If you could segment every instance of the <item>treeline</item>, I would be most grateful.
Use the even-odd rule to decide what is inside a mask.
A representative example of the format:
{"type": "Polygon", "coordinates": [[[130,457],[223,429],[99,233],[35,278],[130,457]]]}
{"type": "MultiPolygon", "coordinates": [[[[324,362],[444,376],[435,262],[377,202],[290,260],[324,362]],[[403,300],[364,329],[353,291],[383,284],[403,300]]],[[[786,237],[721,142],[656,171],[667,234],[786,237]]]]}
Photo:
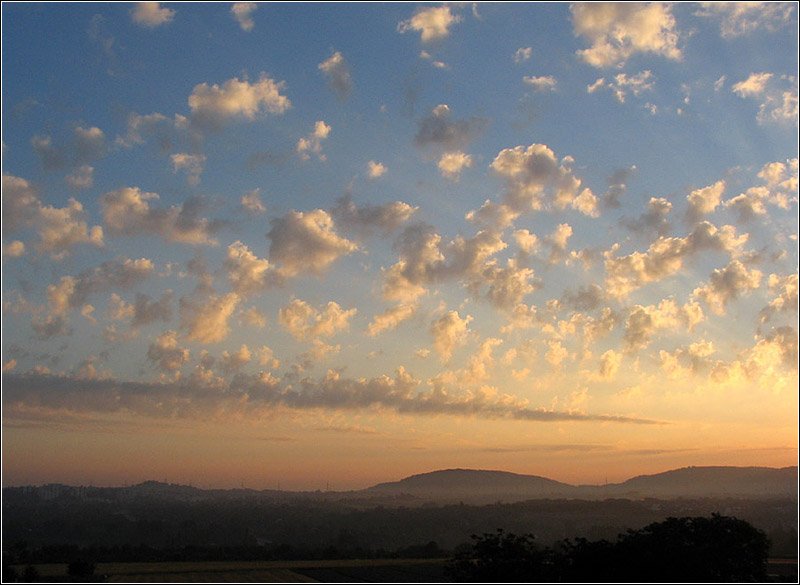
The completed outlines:
{"type": "Polygon", "coordinates": [[[767,557],[769,542],[764,534],[744,521],[714,514],[710,517],[673,518],[622,534],[614,541],[577,539],[564,541],[553,547],[539,546],[532,534],[518,535],[501,531],[473,536],[472,546],[458,554],[448,567],[448,575],[457,582],[755,582],[767,580],[767,557]]]}

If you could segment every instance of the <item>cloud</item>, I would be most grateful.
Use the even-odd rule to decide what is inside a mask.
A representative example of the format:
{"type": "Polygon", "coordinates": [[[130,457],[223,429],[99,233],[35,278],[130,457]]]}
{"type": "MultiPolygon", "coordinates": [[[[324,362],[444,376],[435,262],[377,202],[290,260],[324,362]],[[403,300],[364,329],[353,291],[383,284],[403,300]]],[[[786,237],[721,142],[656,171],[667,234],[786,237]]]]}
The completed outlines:
{"type": "Polygon", "coordinates": [[[151,343],[148,349],[147,354],[148,359],[153,362],[156,367],[164,373],[173,374],[177,374],[182,367],[190,360],[190,350],[179,347],[177,332],[173,330],[168,330],[161,334],[155,341],[151,343]]]}
{"type": "Polygon", "coordinates": [[[451,111],[448,105],[441,104],[432,109],[430,114],[420,120],[418,125],[418,129],[414,139],[417,146],[423,147],[432,146],[448,151],[458,151],[466,147],[486,126],[486,120],[475,117],[463,120],[451,120],[451,111]]]}
{"type": "Polygon", "coordinates": [[[704,215],[712,213],[720,204],[722,196],[726,188],[726,184],[724,180],[720,180],[709,186],[699,189],[694,190],[686,197],[690,207],[687,211],[687,215],[691,221],[695,221],[704,215]]]}
{"type": "Polygon", "coordinates": [[[258,7],[257,3],[251,2],[237,2],[232,5],[231,9],[231,13],[238,23],[243,31],[250,32],[254,27],[254,22],[252,18],[252,14],[258,7]]]}
{"type": "Polygon", "coordinates": [[[598,89],[606,88],[612,92],[619,103],[624,103],[629,92],[638,98],[644,91],[652,91],[654,86],[654,81],[651,71],[646,70],[634,75],[630,76],[624,73],[617,74],[612,81],[608,81],[604,78],[599,78],[592,84],[587,87],[587,93],[595,93],[598,89]]]}
{"type": "Polygon", "coordinates": [[[578,287],[577,291],[573,292],[569,290],[564,293],[559,302],[570,307],[577,311],[590,311],[599,307],[606,298],[604,289],[599,285],[592,283],[591,285],[578,287]]]}
{"type": "Polygon", "coordinates": [[[39,241],[36,247],[38,252],[49,254],[54,260],[60,260],[67,256],[74,245],[85,243],[98,247],[104,247],[104,236],[102,227],[98,226],[89,227],[84,218],[84,212],[82,204],[74,198],[69,198],[67,207],[61,208],[41,204],[37,191],[27,180],[10,175],[3,175],[3,229],[9,233],[13,233],[24,227],[32,227],[37,230],[39,241]]]}
{"type": "Polygon", "coordinates": [[[54,259],[61,259],[68,255],[72,246],[82,243],[87,243],[97,247],[104,247],[103,231],[100,226],[89,227],[87,223],[83,220],[84,212],[82,204],[71,197],[66,208],[57,208],[50,206],[41,206],[38,210],[38,216],[35,221],[40,240],[36,250],[42,253],[48,253],[54,259]]]}
{"type": "Polygon", "coordinates": [[[239,370],[250,362],[253,356],[252,353],[246,344],[242,344],[238,350],[234,352],[223,351],[220,360],[220,367],[223,372],[227,374],[233,373],[239,370]]]}
{"type": "Polygon", "coordinates": [[[430,332],[433,337],[433,346],[443,362],[449,361],[455,349],[459,346],[466,342],[470,332],[467,325],[473,320],[472,316],[468,315],[462,319],[457,311],[450,311],[431,323],[430,332]]]}
{"type": "Polygon", "coordinates": [[[704,319],[703,311],[696,302],[689,302],[682,306],[678,305],[673,298],[663,300],[657,305],[636,305],[629,310],[625,323],[624,340],[627,351],[634,351],[646,347],[650,342],[652,335],[659,330],[683,331],[687,330],[692,331],[696,325],[704,319]]]}
{"type": "Polygon", "coordinates": [[[224,264],[228,278],[234,291],[242,297],[260,292],[283,283],[283,278],[267,259],[258,258],[244,243],[237,241],[228,246],[227,254],[224,264]]]}
{"type": "Polygon", "coordinates": [[[573,230],[569,224],[563,223],[556,226],[552,234],[545,237],[544,240],[550,247],[550,252],[548,260],[552,265],[561,261],[566,257],[568,241],[573,234],[573,230]]]}
{"type": "Polygon", "coordinates": [[[336,205],[331,211],[332,215],[340,225],[364,235],[371,235],[376,228],[382,235],[388,235],[410,219],[419,209],[401,201],[397,201],[379,205],[366,204],[359,207],[353,200],[351,196],[347,195],[338,200],[336,205]]]}
{"type": "Polygon", "coordinates": [[[534,90],[538,92],[555,91],[556,89],[557,81],[555,77],[551,76],[523,76],[523,82],[531,86],[534,90]]]}
{"type": "Polygon", "coordinates": [[[3,256],[9,258],[17,258],[22,257],[25,253],[26,249],[24,243],[18,240],[14,240],[6,244],[3,245],[3,256]]]}
{"type": "Polygon", "coordinates": [[[229,320],[240,300],[240,296],[235,291],[223,295],[209,294],[192,297],[185,296],[180,298],[179,303],[181,327],[187,331],[186,338],[206,344],[220,342],[227,338],[230,331],[229,320]]]}
{"type": "Polygon", "coordinates": [[[523,47],[516,50],[512,58],[515,63],[519,64],[530,59],[532,55],[532,47],[523,47]]]}
{"type": "Polygon", "coordinates": [[[764,181],[764,184],[749,188],[744,192],[726,201],[724,206],[735,211],[739,219],[743,223],[749,222],[759,216],[765,216],[767,212],[767,205],[773,205],[785,210],[789,209],[790,202],[797,202],[798,174],[798,168],[797,159],[792,159],[785,162],[778,161],[764,165],[757,176],[764,181]]]}
{"type": "Polygon", "coordinates": [[[184,153],[178,153],[171,155],[172,164],[174,172],[181,170],[187,174],[187,184],[194,186],[200,184],[200,175],[202,174],[204,165],[206,161],[206,156],[201,154],[195,155],[184,153]]]}
{"type": "Polygon", "coordinates": [[[768,278],[769,291],[776,296],[769,303],[759,314],[760,323],[765,323],[773,318],[776,314],[784,312],[789,313],[798,313],[798,273],[783,276],[776,274],[770,274],[768,278]]]}
{"type": "Polygon", "coordinates": [[[131,12],[133,22],[141,26],[148,28],[155,28],[170,23],[173,19],[175,15],[175,11],[170,9],[160,7],[160,2],[138,2],[131,12]]]}
{"type": "Polygon", "coordinates": [[[610,380],[614,378],[619,370],[622,360],[623,355],[620,353],[610,349],[603,353],[601,357],[599,371],[598,373],[601,379],[606,380],[610,380]]]}
{"type": "Polygon", "coordinates": [[[222,85],[202,83],[195,86],[188,100],[193,120],[210,129],[218,129],[226,122],[239,119],[252,121],[265,114],[281,115],[291,107],[291,101],[280,92],[285,89],[285,83],[275,81],[263,73],[258,81],[251,84],[247,79],[231,78],[222,85]]]}
{"type": "Polygon", "coordinates": [[[651,234],[655,232],[661,236],[665,235],[670,229],[670,223],[668,217],[672,209],[672,203],[664,198],[659,198],[651,197],[648,203],[646,211],[636,219],[623,219],[621,223],[634,232],[645,234],[651,234]]]}
{"type": "Polygon", "coordinates": [[[701,8],[694,15],[719,20],[721,37],[728,39],[748,35],[760,29],[764,29],[772,33],[781,27],[791,23],[795,4],[790,2],[701,2],[701,8]]]}
{"type": "Polygon", "coordinates": [[[349,320],[357,314],[356,308],[345,310],[335,302],[328,302],[324,309],[318,310],[306,302],[299,299],[294,299],[286,306],[279,310],[279,322],[283,328],[298,340],[308,340],[323,337],[331,337],[342,331],[349,329],[349,320]]]}
{"type": "Polygon", "coordinates": [[[673,60],[680,60],[682,55],[678,45],[679,36],[675,28],[675,20],[671,12],[671,6],[663,3],[575,3],[570,6],[575,34],[584,37],[590,44],[590,48],[577,51],[577,55],[585,62],[597,68],[623,65],[632,56],[638,53],[651,53],[673,60]]]}
{"type": "Polygon", "coordinates": [[[240,313],[240,322],[247,325],[262,329],[266,327],[267,323],[267,318],[265,314],[255,307],[250,307],[250,308],[240,313]]]}
{"type": "Polygon", "coordinates": [[[323,121],[317,121],[313,131],[307,136],[299,139],[296,146],[296,151],[303,160],[309,160],[312,154],[316,154],[320,161],[324,161],[328,159],[322,151],[322,141],[327,138],[332,128],[323,121]]]}
{"type": "Polygon", "coordinates": [[[480,277],[473,280],[472,287],[477,289],[485,284],[489,286],[485,297],[495,306],[502,309],[509,310],[520,304],[527,295],[535,291],[537,287],[532,281],[534,277],[533,269],[525,267],[520,267],[514,258],[508,259],[504,268],[499,267],[495,261],[489,261],[480,273],[480,277]]]}
{"type": "Polygon", "coordinates": [[[764,72],[759,73],[752,73],[748,78],[737,83],[732,86],[732,91],[741,97],[757,97],[765,92],[769,80],[773,77],[773,73],[764,72]]]}
{"type": "Polygon", "coordinates": [[[519,146],[501,150],[490,166],[495,173],[506,180],[507,186],[503,201],[511,210],[521,213],[551,207],[560,210],[570,207],[577,209],[582,213],[592,216],[597,212],[597,199],[588,188],[581,189],[582,185],[581,179],[575,176],[571,169],[572,157],[566,156],[559,162],[552,150],[544,144],[532,144],[527,147],[519,146]]]}
{"type": "Polygon", "coordinates": [[[32,223],[37,215],[41,204],[37,189],[25,179],[11,175],[3,174],[2,181],[2,212],[3,232],[12,233],[32,223]]]}
{"type": "Polygon", "coordinates": [[[70,188],[77,190],[82,190],[91,188],[93,186],[94,174],[94,167],[87,165],[82,165],[70,174],[65,177],[65,179],[70,188]]]}
{"type": "Polygon", "coordinates": [[[614,244],[611,249],[604,253],[606,274],[605,287],[610,295],[616,297],[624,297],[648,283],[659,281],[680,271],[685,260],[701,251],[716,250],[725,252],[732,256],[738,255],[748,238],[748,234],[736,235],[736,227],[724,224],[720,229],[705,220],[697,224],[687,237],[667,237],[661,236],[651,244],[646,252],[634,252],[626,256],[615,256],[620,245],[614,244]]]}
{"type": "Polygon", "coordinates": [[[373,320],[368,326],[367,333],[370,337],[374,337],[386,331],[390,331],[394,329],[401,323],[409,319],[417,312],[419,305],[414,303],[408,304],[400,304],[374,316],[373,320]]]}
{"type": "Polygon", "coordinates": [[[90,295],[115,288],[127,290],[148,278],[155,272],[155,266],[151,260],[145,258],[135,259],[124,258],[105,262],[92,269],[82,272],[77,276],[62,276],[58,283],[49,285],[46,289],[50,314],[54,316],[64,316],[71,309],[80,307],[86,303],[90,295]]]}
{"type": "Polygon", "coordinates": [[[260,193],[260,189],[258,188],[246,193],[241,197],[240,204],[250,214],[256,215],[265,213],[267,209],[261,200],[260,193]]]}
{"type": "Polygon", "coordinates": [[[461,171],[466,168],[470,168],[473,164],[473,160],[471,156],[460,151],[448,152],[443,153],[437,165],[443,177],[455,182],[459,179],[461,171]]]}
{"type": "Polygon", "coordinates": [[[120,189],[106,193],[100,197],[100,205],[106,228],[112,236],[133,236],[151,233],[158,235],[167,241],[198,245],[200,244],[215,245],[217,242],[213,235],[222,226],[221,222],[198,217],[204,206],[204,200],[200,197],[190,197],[180,206],[172,206],[168,208],[151,208],[150,201],[158,200],[160,195],[141,191],[138,187],[125,187],[120,189]]]}
{"type": "Polygon", "coordinates": [[[731,90],[742,98],[749,98],[756,99],[761,102],[757,116],[757,121],[761,124],[773,122],[798,125],[798,91],[796,78],[788,76],[783,76],[773,84],[774,74],[767,72],[753,73],[747,78],[733,85],[731,90]],[[785,86],[783,88],[779,87],[779,83],[785,86]]]}
{"type": "Polygon", "coordinates": [[[16,374],[7,372],[3,377],[4,417],[13,418],[37,408],[50,415],[67,412],[92,413],[123,412],[153,417],[205,418],[214,413],[227,412],[233,415],[259,415],[281,406],[297,410],[328,409],[353,411],[379,407],[402,414],[444,415],[539,422],[588,421],[630,424],[661,424],[653,420],[627,416],[558,411],[551,409],[530,407],[527,402],[512,395],[498,393],[487,387],[466,391],[454,390],[439,385],[429,390],[420,390],[420,381],[412,376],[401,365],[392,376],[384,374],[371,378],[352,379],[330,370],[320,379],[303,378],[298,383],[286,384],[267,373],[252,375],[240,373],[222,391],[215,385],[204,386],[193,380],[154,383],[121,381],[113,379],[87,380],[41,373],[16,374]]]}
{"type": "Polygon", "coordinates": [[[738,260],[732,260],[725,268],[715,269],[712,273],[708,282],[695,289],[692,293],[692,298],[704,300],[714,314],[721,315],[725,314],[725,308],[729,302],[750,291],[759,288],[762,274],[759,270],[749,269],[738,260]]]}
{"type": "Polygon", "coordinates": [[[61,168],[66,165],[66,158],[63,152],[55,147],[52,142],[52,138],[48,136],[37,135],[32,137],[31,144],[33,148],[40,160],[42,165],[45,170],[53,170],[61,168]]]}
{"type": "Polygon", "coordinates": [[[426,286],[436,282],[463,279],[465,284],[474,291],[478,290],[483,283],[480,275],[487,269],[493,272],[493,265],[487,263],[492,256],[507,247],[497,232],[483,229],[470,238],[457,237],[443,246],[441,236],[433,231],[433,227],[423,224],[416,224],[406,228],[395,243],[395,247],[399,254],[399,260],[388,269],[384,269],[382,294],[386,300],[410,303],[426,293],[426,286]]]}
{"type": "Polygon", "coordinates": [[[105,154],[107,150],[105,134],[100,128],[96,127],[85,128],[78,126],[73,131],[74,136],[75,164],[84,164],[100,158],[105,154]]]}
{"type": "Polygon", "coordinates": [[[411,18],[400,22],[397,27],[398,32],[403,33],[411,31],[421,32],[421,42],[426,43],[443,39],[449,36],[451,26],[461,21],[461,16],[452,14],[451,10],[449,6],[443,6],[439,7],[419,8],[411,18]]]}
{"type": "Polygon", "coordinates": [[[346,99],[351,93],[353,84],[349,66],[340,52],[336,51],[327,59],[318,65],[318,69],[327,77],[330,87],[341,100],[346,99]]]}
{"type": "Polygon", "coordinates": [[[387,172],[386,166],[382,163],[370,160],[367,166],[367,173],[369,178],[374,179],[380,178],[382,176],[387,172]]]}
{"type": "Polygon", "coordinates": [[[272,227],[267,236],[270,240],[269,257],[270,262],[280,265],[281,274],[285,276],[293,276],[303,273],[321,274],[327,267],[340,257],[357,250],[356,244],[336,234],[334,221],[329,212],[319,209],[306,212],[291,211],[282,217],[271,220],[272,227]]]}

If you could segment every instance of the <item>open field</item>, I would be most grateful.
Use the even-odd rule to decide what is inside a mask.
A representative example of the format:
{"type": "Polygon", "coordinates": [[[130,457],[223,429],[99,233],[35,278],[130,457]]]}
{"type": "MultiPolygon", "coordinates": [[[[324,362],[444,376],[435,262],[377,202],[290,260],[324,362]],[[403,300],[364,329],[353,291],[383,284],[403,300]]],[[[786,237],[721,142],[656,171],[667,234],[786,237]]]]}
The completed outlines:
{"type": "MultiPolygon", "coordinates": [[[[287,582],[348,582],[371,581],[388,582],[395,581],[424,582],[432,579],[441,580],[444,559],[350,559],[343,560],[226,562],[184,562],[98,563],[95,568],[95,576],[106,576],[105,582],[287,582]]],[[[32,565],[44,580],[56,580],[67,576],[67,564],[55,563],[32,565]]],[[[16,566],[17,572],[23,573],[25,566],[16,566]]]]}

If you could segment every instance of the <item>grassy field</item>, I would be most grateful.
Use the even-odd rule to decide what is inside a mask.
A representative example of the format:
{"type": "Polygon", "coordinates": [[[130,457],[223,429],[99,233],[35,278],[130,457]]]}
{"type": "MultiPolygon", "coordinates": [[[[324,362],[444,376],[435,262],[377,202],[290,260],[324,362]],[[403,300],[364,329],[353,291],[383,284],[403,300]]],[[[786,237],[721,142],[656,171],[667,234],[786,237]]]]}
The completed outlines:
{"type": "MultiPolygon", "coordinates": [[[[434,559],[359,559],[353,560],[289,561],[217,562],[98,563],[95,568],[95,576],[106,576],[106,582],[255,582],[359,582],[366,581],[389,582],[397,581],[424,582],[434,579],[439,580],[444,560],[434,559]]],[[[40,564],[33,567],[44,580],[53,581],[67,575],[67,564],[40,564]]],[[[25,570],[25,566],[16,566],[19,574],[25,570]]]]}

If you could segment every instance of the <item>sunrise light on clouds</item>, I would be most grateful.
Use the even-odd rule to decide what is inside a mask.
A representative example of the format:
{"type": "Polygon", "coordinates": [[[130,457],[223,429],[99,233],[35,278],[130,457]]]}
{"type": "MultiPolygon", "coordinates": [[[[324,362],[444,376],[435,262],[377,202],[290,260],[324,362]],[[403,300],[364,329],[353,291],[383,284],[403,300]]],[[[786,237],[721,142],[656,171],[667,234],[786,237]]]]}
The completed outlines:
{"type": "Polygon", "coordinates": [[[3,484],[56,482],[115,486],[155,478],[195,485],[350,489],[444,467],[501,469],[594,484],[687,465],[793,465],[798,459],[798,31],[795,4],[446,4],[96,3],[63,5],[3,3],[3,386],[3,484]]]}

